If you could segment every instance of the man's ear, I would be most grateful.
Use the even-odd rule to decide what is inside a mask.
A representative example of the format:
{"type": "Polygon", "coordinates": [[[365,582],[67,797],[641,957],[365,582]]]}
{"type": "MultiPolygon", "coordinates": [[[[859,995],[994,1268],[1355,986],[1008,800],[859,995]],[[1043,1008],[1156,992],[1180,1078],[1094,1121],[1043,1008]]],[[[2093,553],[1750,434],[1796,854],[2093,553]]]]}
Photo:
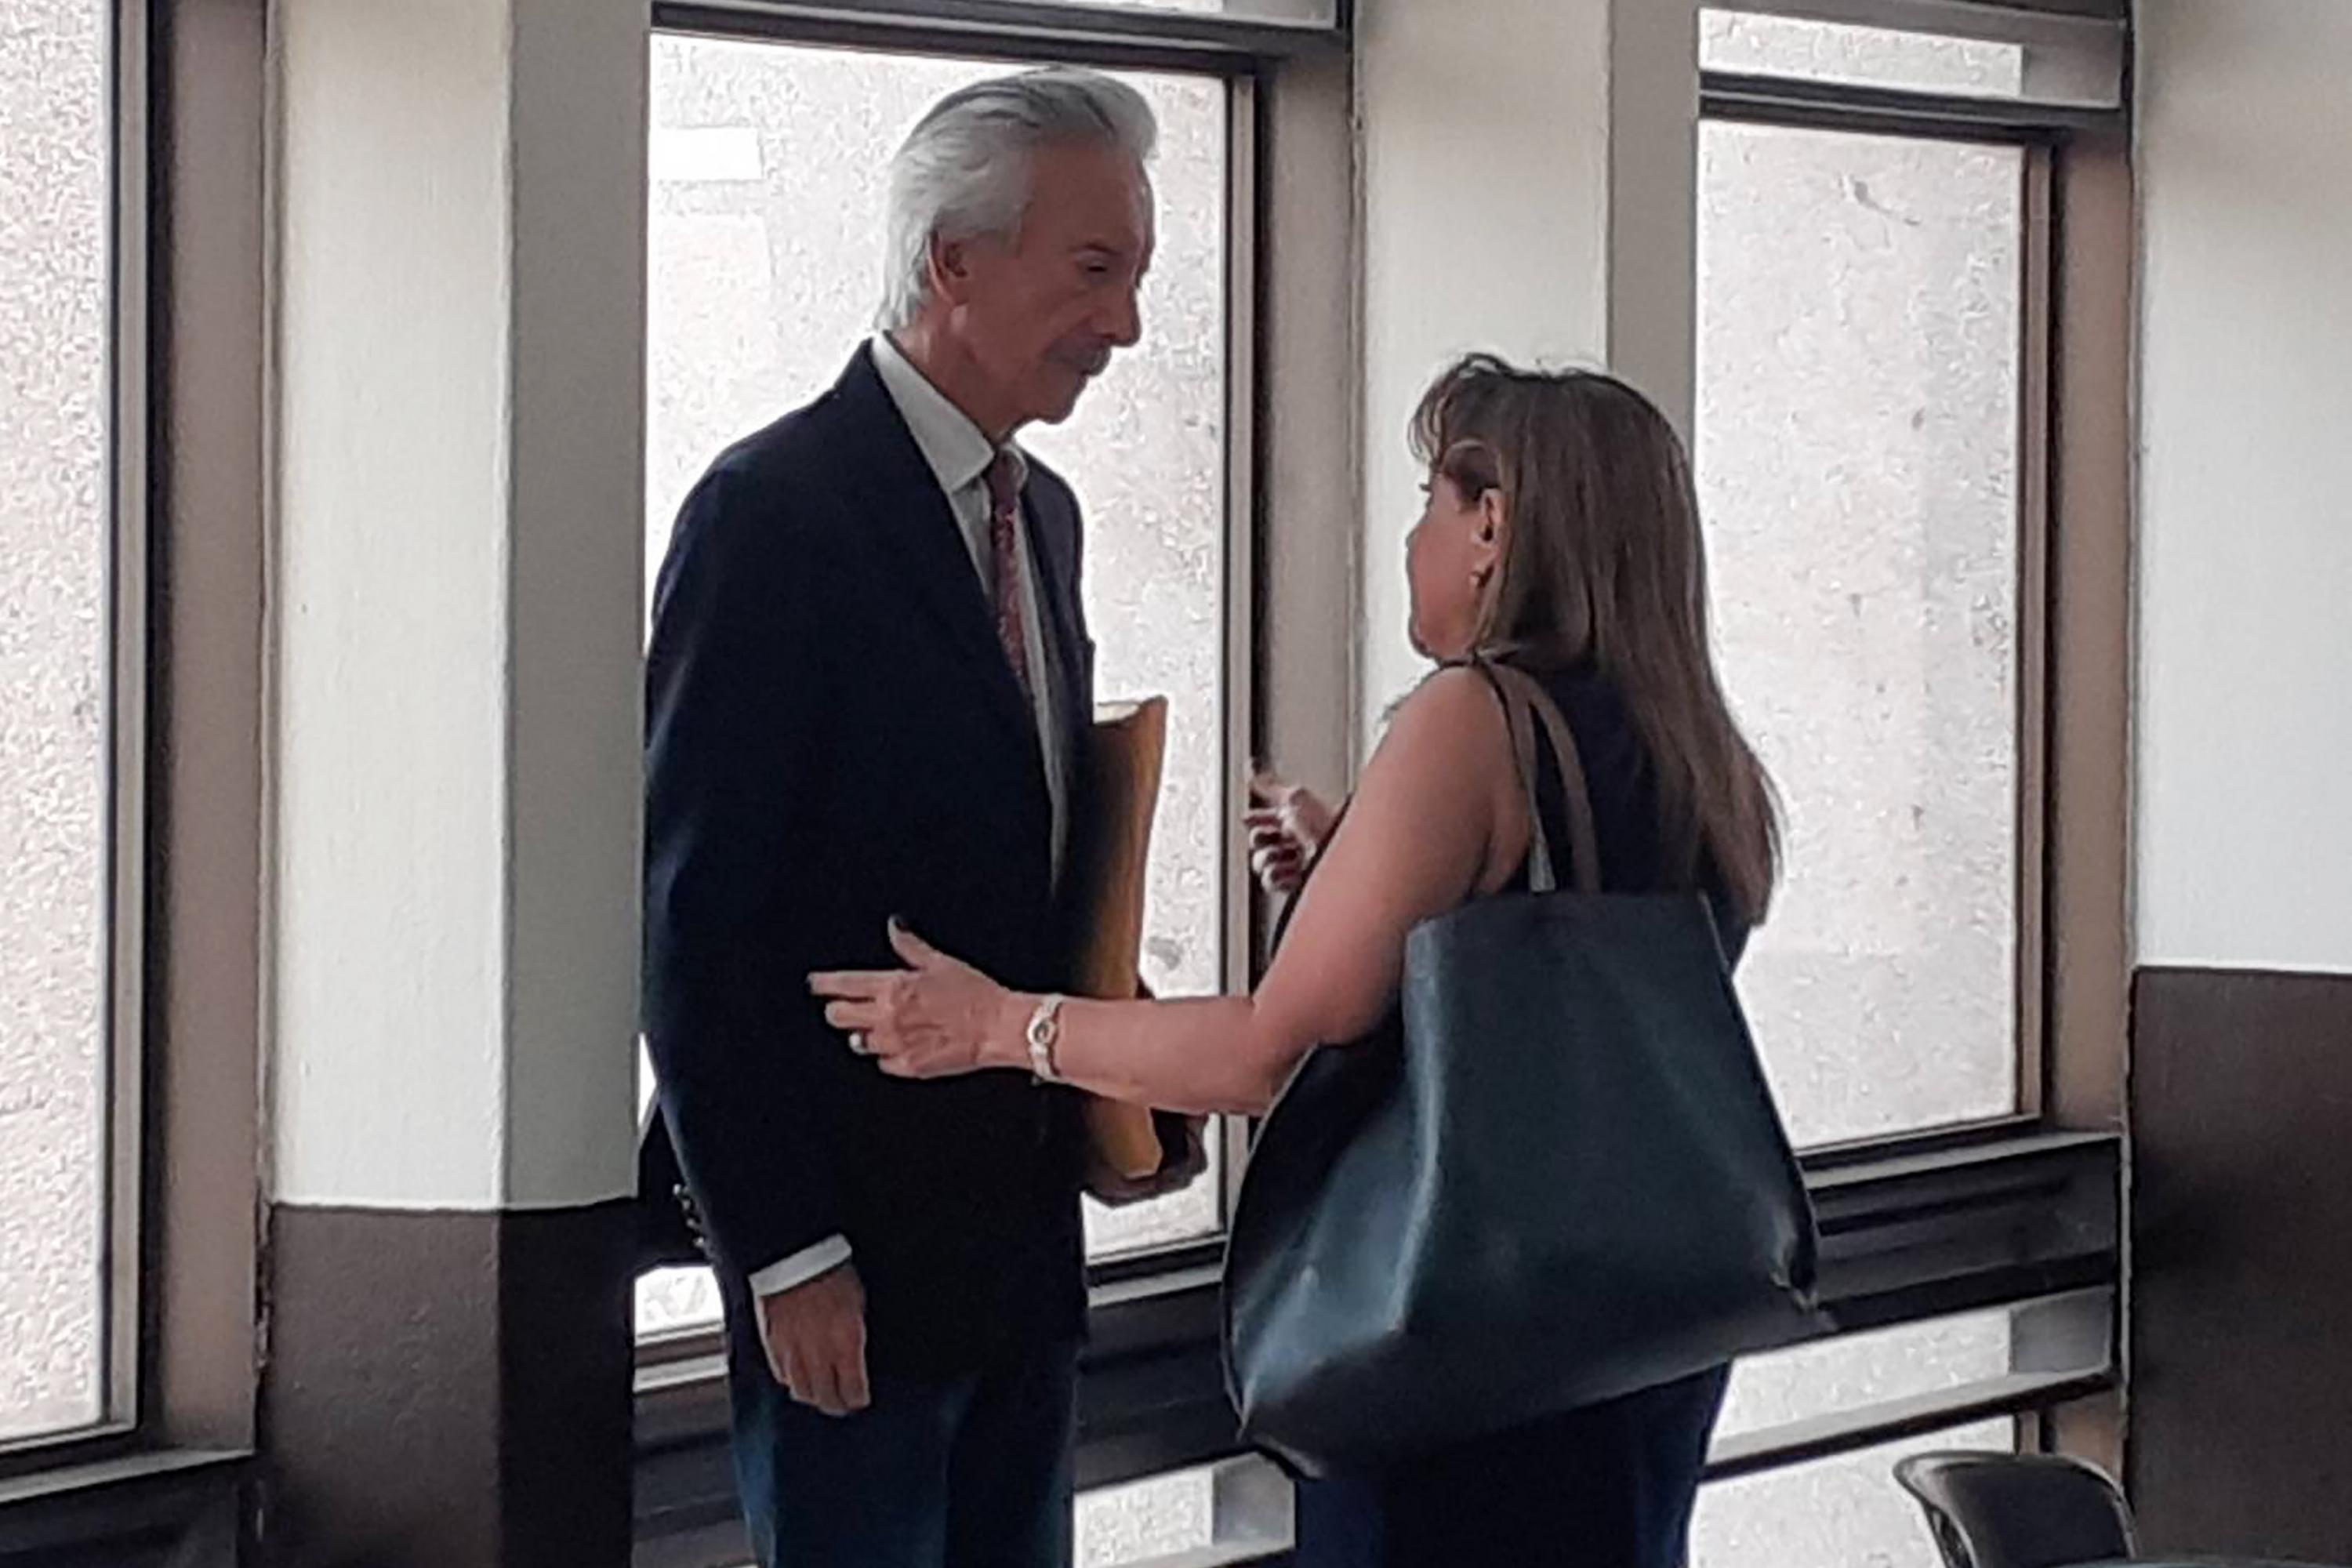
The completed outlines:
{"type": "Polygon", "coordinates": [[[950,240],[934,235],[927,245],[927,269],[930,292],[933,297],[950,304],[962,303],[970,287],[970,245],[967,241],[950,240]]]}

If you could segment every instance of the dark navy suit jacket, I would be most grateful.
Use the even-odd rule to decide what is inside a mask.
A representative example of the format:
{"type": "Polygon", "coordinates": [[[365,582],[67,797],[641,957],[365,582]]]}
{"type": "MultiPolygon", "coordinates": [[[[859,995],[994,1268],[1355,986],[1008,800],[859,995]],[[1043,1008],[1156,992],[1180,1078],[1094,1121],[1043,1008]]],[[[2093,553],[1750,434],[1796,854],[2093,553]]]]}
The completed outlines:
{"type": "MultiPolygon", "coordinates": [[[[1082,1327],[1081,1121],[1074,1096],[1004,1071],[915,1084],[893,1079],[849,1052],[805,987],[810,970],[892,967],[887,917],[1018,989],[1056,990],[1069,980],[1073,921],[1054,888],[1050,801],[1032,710],[1003,658],[983,588],[946,498],[863,350],[830,392],[720,455],[683,505],[656,589],[647,677],[645,1025],[667,1127],[719,1267],[739,1278],[837,1232],[848,1237],[868,1296],[869,1356],[877,1370],[953,1371],[1082,1327]]],[[[1093,653],[1079,598],[1081,521],[1068,486],[1033,462],[1026,499],[1033,563],[1073,758],[1091,714],[1093,653]]],[[[1074,830],[1088,810],[1080,778],[1068,796],[1074,830]]]]}

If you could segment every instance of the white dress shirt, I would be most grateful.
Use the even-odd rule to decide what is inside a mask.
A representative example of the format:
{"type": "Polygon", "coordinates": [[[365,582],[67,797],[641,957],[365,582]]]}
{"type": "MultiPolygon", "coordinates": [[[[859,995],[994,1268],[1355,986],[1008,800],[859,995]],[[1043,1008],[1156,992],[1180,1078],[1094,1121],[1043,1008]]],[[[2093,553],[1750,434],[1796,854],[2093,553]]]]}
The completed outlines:
{"type": "MultiPolygon", "coordinates": [[[[976,567],[983,595],[993,606],[996,577],[992,538],[992,505],[985,477],[998,451],[970,417],[929,380],[885,332],[872,339],[871,349],[878,375],[949,502],[976,567]]],[[[1056,668],[1036,583],[1034,552],[1025,505],[1014,526],[1020,558],[1020,610],[1034,701],[1034,715],[1051,806],[1053,870],[1058,882],[1067,842],[1067,739],[1057,721],[1056,668]]],[[[846,1237],[835,1235],[751,1273],[749,1283],[755,1296],[774,1295],[807,1282],[850,1259],[853,1251],[846,1237]]],[[[1010,445],[1010,450],[1026,473],[1026,458],[1010,445]]]]}

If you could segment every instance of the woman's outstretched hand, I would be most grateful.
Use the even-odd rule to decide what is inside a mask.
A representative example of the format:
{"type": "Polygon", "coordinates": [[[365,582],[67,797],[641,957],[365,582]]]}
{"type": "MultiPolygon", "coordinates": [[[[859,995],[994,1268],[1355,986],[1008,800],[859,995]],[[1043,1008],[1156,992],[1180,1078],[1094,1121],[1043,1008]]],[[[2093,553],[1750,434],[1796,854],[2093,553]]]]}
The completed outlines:
{"type": "Polygon", "coordinates": [[[892,948],[908,967],[898,971],[818,973],[808,977],[812,992],[826,1001],[826,1022],[845,1034],[852,1050],[873,1058],[883,1071],[899,1078],[922,1079],[953,1076],[1013,1062],[989,1060],[986,1049],[992,1037],[1019,1040],[1023,1021],[1009,1017],[1018,1008],[1013,994],[971,966],[943,954],[893,920],[888,929],[892,948]]]}
{"type": "Polygon", "coordinates": [[[1249,781],[1254,805],[1244,815],[1253,872],[1267,892],[1278,895],[1293,894],[1303,884],[1308,865],[1332,832],[1338,816],[1331,806],[1308,789],[1261,770],[1249,781]]]}

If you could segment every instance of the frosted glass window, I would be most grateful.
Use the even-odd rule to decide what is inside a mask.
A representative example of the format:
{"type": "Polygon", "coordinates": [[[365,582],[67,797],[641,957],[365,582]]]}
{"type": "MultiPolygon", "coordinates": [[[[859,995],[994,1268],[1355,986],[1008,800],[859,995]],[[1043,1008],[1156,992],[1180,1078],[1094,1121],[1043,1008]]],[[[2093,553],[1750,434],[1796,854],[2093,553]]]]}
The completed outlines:
{"type": "Polygon", "coordinates": [[[2003,1419],[1710,1485],[1701,1489],[1689,1542],[1691,1568],[1941,1568],[1941,1558],[1917,1506],[1893,1479],[1894,1464],[1911,1454],[1944,1450],[2012,1451],[2016,1446],[2013,1422],[2003,1419]]]}
{"type": "Polygon", "coordinates": [[[1077,1568],[1192,1568],[1270,1561],[1294,1545],[1291,1484],[1268,1460],[1248,1457],[1082,1493],[1074,1500],[1077,1568]]]}
{"type": "Polygon", "coordinates": [[[1709,537],[1719,653],[1733,701],[1781,787],[1787,813],[1787,882],[1740,974],[1759,1046],[1795,1138],[1813,1144],[2004,1115],[2018,1105],[2021,559],[2019,503],[2024,153],[2011,147],[1707,121],[1701,141],[1696,460],[1709,537]]]}
{"type": "Polygon", "coordinates": [[[1700,13],[1699,60],[1706,71],[1843,87],[2081,109],[2112,109],[2122,103],[2127,28],[2116,18],[1986,8],[1949,12],[1949,34],[1706,8],[1700,13]]]}
{"type": "Polygon", "coordinates": [[[97,1423],[105,1412],[110,811],[111,475],[111,8],[97,0],[12,0],[0,35],[0,849],[9,869],[0,884],[0,1441],[59,1434],[97,1423]]]}
{"type": "Polygon", "coordinates": [[[1700,59],[1702,69],[1964,96],[2016,97],[2024,88],[2026,51],[2024,45],[1809,19],[1706,10],[1701,13],[1700,59]]]}
{"type": "MultiPolygon", "coordinates": [[[[1941,1568],[1930,1540],[1920,1525],[1916,1507],[1891,1479],[1891,1466],[1903,1453],[1953,1447],[2012,1447],[2012,1424],[1998,1421],[1916,1442],[1714,1484],[1703,1489],[1693,1531],[1693,1568],[1819,1568],[1824,1564],[1866,1565],[1870,1568],[1941,1568]]],[[[2011,1317],[2003,1309],[1846,1336],[1743,1360],[1736,1365],[1716,1436],[1719,1442],[1801,1421],[1855,1411],[1886,1401],[1952,1390],[2006,1375],[2011,1369],[2011,1317]]]]}
{"type": "MultiPolygon", "coordinates": [[[[684,492],[718,450],[825,389],[870,329],[881,281],[887,161],[920,113],[947,90],[1012,67],[973,61],[662,36],[652,50],[647,551],[649,582],[684,492]]],[[[1087,592],[1103,699],[1161,693],[1171,701],[1169,766],[1154,846],[1143,977],[1161,994],[1206,994],[1222,984],[1226,900],[1225,584],[1226,93],[1215,78],[1129,75],[1159,113],[1158,251],[1140,301],[1146,337],[1087,392],[1068,425],[1024,432],[1023,439],[1073,482],[1087,516],[1087,592]]],[[[1182,1194],[1115,1213],[1088,1205],[1088,1242],[1098,1256],[1211,1234],[1221,1225],[1221,1181],[1216,1170],[1182,1194]]],[[[652,1279],[640,1288],[639,1327],[649,1331],[715,1310],[715,1296],[693,1278],[652,1279]]]]}
{"type": "Polygon", "coordinates": [[[2011,1372],[2011,1319],[2008,1310],[1998,1310],[1849,1335],[1745,1359],[1736,1364],[1716,1434],[1718,1441],[1822,1416],[1847,1413],[1886,1401],[1954,1390],[2006,1375],[2011,1372]]]}
{"type": "Polygon", "coordinates": [[[1074,1500],[1078,1568],[1127,1568],[1206,1551],[1214,1542],[1215,1512],[1213,1470],[1200,1468],[1083,1493],[1074,1500]]]}

